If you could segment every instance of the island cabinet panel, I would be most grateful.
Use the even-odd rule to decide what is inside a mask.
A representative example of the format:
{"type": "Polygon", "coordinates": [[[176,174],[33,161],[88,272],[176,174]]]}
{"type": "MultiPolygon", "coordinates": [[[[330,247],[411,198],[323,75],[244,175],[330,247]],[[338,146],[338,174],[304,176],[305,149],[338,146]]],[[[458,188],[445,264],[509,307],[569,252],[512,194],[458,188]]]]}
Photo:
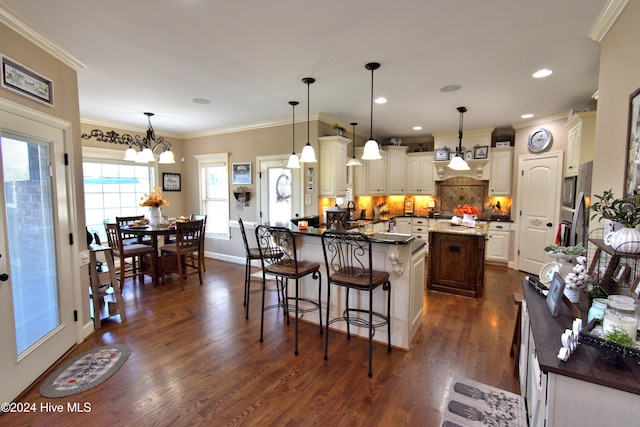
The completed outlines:
{"type": "MultiPolygon", "coordinates": [[[[430,253],[427,286],[429,290],[439,291],[477,298],[481,298],[483,294],[485,243],[485,236],[473,234],[440,232],[435,228],[430,229],[429,238],[429,249],[430,253]]],[[[443,228],[450,227],[445,224],[443,228]]]]}

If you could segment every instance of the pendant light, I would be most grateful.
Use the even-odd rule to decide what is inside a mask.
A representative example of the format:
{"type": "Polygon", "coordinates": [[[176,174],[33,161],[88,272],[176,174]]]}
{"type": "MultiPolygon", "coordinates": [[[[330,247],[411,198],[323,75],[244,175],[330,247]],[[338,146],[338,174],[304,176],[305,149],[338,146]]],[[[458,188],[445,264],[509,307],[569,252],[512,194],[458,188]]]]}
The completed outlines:
{"type": "Polygon", "coordinates": [[[462,146],[463,130],[463,114],[467,111],[466,107],[457,107],[457,111],[460,113],[459,122],[459,144],[456,150],[456,155],[453,157],[448,165],[448,167],[454,170],[470,170],[468,163],[464,159],[464,154],[462,146]]]}
{"type": "Polygon", "coordinates": [[[347,161],[346,165],[347,167],[356,166],[360,166],[362,165],[360,161],[356,158],[355,153],[356,136],[355,132],[355,128],[358,123],[354,122],[355,123],[350,123],[353,129],[352,133],[353,143],[352,151],[353,153],[352,158],[347,161]]]}
{"type": "Polygon", "coordinates": [[[374,71],[380,67],[379,63],[372,62],[365,65],[366,69],[371,71],[371,95],[370,104],[371,108],[370,119],[370,129],[371,131],[369,140],[365,143],[363,154],[361,158],[364,160],[377,160],[382,158],[379,151],[379,146],[377,142],[373,137],[373,104],[374,100],[373,95],[373,77],[374,71]]]}
{"type": "Polygon", "coordinates": [[[315,152],[309,141],[310,141],[310,115],[309,92],[310,84],[315,83],[315,78],[307,77],[302,79],[303,83],[307,84],[308,99],[307,102],[307,144],[303,148],[301,153],[300,162],[305,163],[313,163],[317,162],[315,155],[315,152]]]}
{"type": "Polygon", "coordinates": [[[299,169],[301,166],[298,158],[295,152],[295,106],[299,104],[297,101],[289,101],[289,103],[292,107],[292,153],[290,156],[286,167],[292,169],[299,169]]]}

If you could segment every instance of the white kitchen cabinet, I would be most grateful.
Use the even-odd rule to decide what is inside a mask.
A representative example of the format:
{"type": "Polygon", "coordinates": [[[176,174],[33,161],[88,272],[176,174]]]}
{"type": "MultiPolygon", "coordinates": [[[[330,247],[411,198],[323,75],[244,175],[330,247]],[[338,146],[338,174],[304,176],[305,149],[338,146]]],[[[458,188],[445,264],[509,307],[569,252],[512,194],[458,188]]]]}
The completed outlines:
{"type": "Polygon", "coordinates": [[[405,194],[406,182],[406,151],[407,147],[399,146],[388,146],[387,151],[387,194],[392,195],[400,195],[405,194]]]}
{"type": "Polygon", "coordinates": [[[362,161],[367,162],[368,172],[368,195],[387,195],[387,155],[385,151],[379,150],[382,158],[378,160],[374,160],[362,161]]]}
{"type": "Polygon", "coordinates": [[[427,244],[426,246],[426,250],[428,253],[428,229],[430,225],[429,218],[415,217],[411,219],[412,225],[412,229],[411,234],[417,239],[415,240],[423,241],[427,244]]]}
{"type": "MultiPolygon", "coordinates": [[[[355,166],[351,168],[353,171],[353,188],[355,196],[369,196],[368,173],[368,161],[364,160],[361,160],[361,166],[355,166]]],[[[363,151],[363,147],[357,147],[355,150],[355,154],[358,159],[362,158],[363,151]]]]}
{"type": "Polygon", "coordinates": [[[491,151],[491,172],[489,184],[489,196],[510,196],[511,194],[512,173],[513,157],[513,148],[493,148],[491,151]]]}
{"type": "Polygon", "coordinates": [[[410,334],[415,333],[422,323],[422,317],[424,300],[423,296],[425,288],[425,250],[426,246],[412,254],[411,263],[411,283],[410,296],[409,300],[411,304],[409,308],[410,334]]]}
{"type": "Polygon", "coordinates": [[[327,136],[319,138],[320,148],[320,160],[319,195],[322,197],[335,197],[346,195],[347,179],[347,170],[346,166],[347,156],[347,148],[352,140],[339,136],[327,136]]]}
{"type": "Polygon", "coordinates": [[[394,219],[396,226],[396,232],[400,234],[412,234],[412,229],[411,218],[409,217],[397,217],[394,219]]]}
{"type": "Polygon", "coordinates": [[[489,222],[489,223],[485,256],[486,260],[506,263],[509,261],[510,243],[510,223],[504,222],[489,222]]]}
{"type": "Polygon", "coordinates": [[[593,160],[594,154],[595,128],[596,112],[594,111],[586,112],[576,113],[569,119],[565,125],[568,133],[567,152],[565,168],[565,176],[574,176],[578,174],[578,166],[583,163],[593,160]]]}
{"type": "Polygon", "coordinates": [[[415,195],[433,195],[435,190],[434,179],[434,153],[408,153],[406,161],[407,177],[406,194],[415,195]]]}

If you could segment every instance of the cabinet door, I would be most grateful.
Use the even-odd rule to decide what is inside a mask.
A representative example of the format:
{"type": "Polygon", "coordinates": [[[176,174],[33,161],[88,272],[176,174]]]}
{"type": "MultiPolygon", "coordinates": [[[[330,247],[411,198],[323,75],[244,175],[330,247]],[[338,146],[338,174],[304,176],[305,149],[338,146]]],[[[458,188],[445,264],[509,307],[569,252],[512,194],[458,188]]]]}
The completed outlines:
{"type": "Polygon", "coordinates": [[[412,234],[411,219],[409,218],[397,218],[395,219],[396,227],[396,232],[402,234],[412,234]]]}
{"type": "Polygon", "coordinates": [[[433,176],[433,162],[434,158],[433,154],[425,154],[423,155],[407,155],[407,189],[406,194],[425,195],[433,195],[435,186],[433,176]]]}
{"type": "Polygon", "coordinates": [[[387,163],[386,154],[381,152],[382,158],[378,160],[374,160],[368,161],[368,179],[369,189],[368,193],[372,195],[387,195],[387,163]]]}
{"type": "Polygon", "coordinates": [[[512,167],[513,159],[513,150],[509,148],[507,149],[493,149],[491,152],[491,167],[490,190],[490,196],[511,196],[512,167]]]}
{"type": "Polygon", "coordinates": [[[425,286],[424,280],[425,276],[425,254],[423,250],[418,250],[413,256],[411,262],[411,274],[410,276],[412,280],[410,294],[410,315],[409,319],[410,323],[410,336],[413,336],[413,332],[417,330],[422,323],[423,306],[424,302],[423,297],[425,286]]]}
{"type": "Polygon", "coordinates": [[[488,234],[488,238],[486,250],[486,259],[494,261],[503,261],[508,262],[509,240],[509,232],[501,231],[490,231],[488,234]]]}
{"type": "Polygon", "coordinates": [[[387,169],[388,183],[388,190],[387,194],[392,195],[400,195],[405,194],[406,152],[406,147],[388,147],[387,169]]]}
{"type": "Polygon", "coordinates": [[[320,137],[320,187],[319,192],[320,196],[327,197],[345,196],[346,191],[347,178],[346,163],[347,149],[348,139],[340,137],[320,137]]]}
{"type": "MultiPolygon", "coordinates": [[[[354,195],[359,196],[366,196],[369,194],[368,173],[368,164],[369,162],[365,160],[361,160],[361,166],[352,167],[353,171],[353,183],[354,195]]],[[[357,147],[355,151],[356,156],[358,159],[362,157],[363,151],[363,147],[357,147]]]]}

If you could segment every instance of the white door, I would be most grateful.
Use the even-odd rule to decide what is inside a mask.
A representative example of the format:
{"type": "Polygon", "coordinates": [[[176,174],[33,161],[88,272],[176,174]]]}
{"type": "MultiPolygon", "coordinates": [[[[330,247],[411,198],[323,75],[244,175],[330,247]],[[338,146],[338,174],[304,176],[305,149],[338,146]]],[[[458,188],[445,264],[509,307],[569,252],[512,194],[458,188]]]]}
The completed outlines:
{"type": "Polygon", "coordinates": [[[260,224],[266,224],[280,226],[289,226],[291,217],[304,216],[302,207],[300,203],[302,188],[300,180],[300,172],[304,166],[299,169],[292,169],[286,168],[289,155],[284,156],[270,156],[258,159],[260,174],[260,190],[258,195],[260,211],[258,216],[260,224]]]}
{"type": "Polygon", "coordinates": [[[72,284],[68,271],[71,264],[71,246],[69,242],[69,219],[64,160],[64,132],[59,128],[0,109],[0,176],[3,186],[0,196],[0,350],[0,401],[12,401],[75,344],[72,284]]]}
{"type": "Polygon", "coordinates": [[[552,152],[544,154],[527,155],[519,157],[519,174],[517,207],[519,225],[518,234],[518,270],[538,275],[543,265],[551,261],[544,251],[544,247],[554,243],[560,216],[559,208],[561,185],[563,157],[562,152],[552,152]]]}

